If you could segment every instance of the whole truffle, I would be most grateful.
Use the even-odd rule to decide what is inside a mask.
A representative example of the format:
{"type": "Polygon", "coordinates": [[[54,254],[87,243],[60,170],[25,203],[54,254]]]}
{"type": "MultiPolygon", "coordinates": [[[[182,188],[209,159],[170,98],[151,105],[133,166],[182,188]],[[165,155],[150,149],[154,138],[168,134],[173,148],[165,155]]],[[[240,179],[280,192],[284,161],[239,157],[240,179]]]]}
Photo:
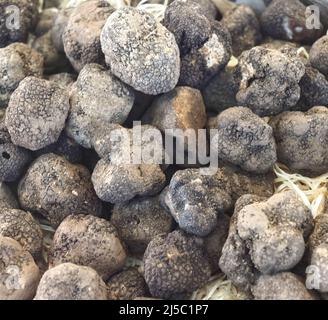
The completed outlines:
{"type": "Polygon", "coordinates": [[[193,292],[208,281],[211,273],[209,261],[204,252],[202,240],[196,237],[187,235],[181,231],[175,231],[167,235],[161,235],[152,240],[147,248],[144,257],[144,276],[152,296],[160,298],[171,298],[180,294],[184,294],[193,292]]]}
{"type": "Polygon", "coordinates": [[[27,172],[20,182],[18,188],[18,196],[22,207],[26,210],[42,214],[53,226],[57,227],[65,217],[72,214],[91,214],[98,215],[101,210],[101,204],[94,191],[91,183],[89,171],[84,167],[80,165],[73,165],[64,158],[60,156],[50,153],[39,157],[32,163],[27,172]]]}
{"type": "Polygon", "coordinates": [[[106,285],[96,271],[89,267],[78,266],[70,263],[65,263],[50,269],[43,275],[39,284],[34,300],[107,300],[107,289],[106,285]]]}
{"type": "Polygon", "coordinates": [[[132,300],[138,297],[142,297],[147,295],[148,289],[145,281],[142,275],[139,273],[137,269],[133,268],[128,269],[120,272],[109,279],[107,283],[108,291],[108,300],[132,300]]]}
{"type": "Polygon", "coordinates": [[[312,66],[318,70],[327,77],[328,77],[328,35],[326,35],[321,38],[314,43],[310,51],[310,62],[312,66]]]}
{"type": "Polygon", "coordinates": [[[56,231],[51,248],[49,260],[52,267],[67,262],[90,267],[97,271],[100,276],[105,280],[123,267],[125,263],[126,255],[124,248],[119,238],[115,227],[109,222],[103,219],[89,215],[71,215],[66,218],[59,226],[56,231]]]}
{"type": "Polygon", "coordinates": [[[106,126],[112,123],[117,123],[122,124],[127,118],[132,108],[134,101],[134,94],[132,90],[100,65],[94,64],[87,64],[81,71],[76,82],[73,86],[70,97],[70,101],[71,107],[66,128],[67,134],[84,147],[91,148],[92,144],[92,138],[94,130],[98,129],[100,125],[106,126]]]}
{"type": "Polygon", "coordinates": [[[0,107],[6,107],[9,101],[11,95],[25,77],[32,76],[41,77],[43,69],[43,56],[23,43],[14,43],[4,48],[0,48],[0,107]]]}
{"type": "Polygon", "coordinates": [[[147,198],[134,199],[129,202],[115,205],[113,211],[110,222],[116,227],[121,238],[127,246],[130,252],[134,254],[143,253],[150,241],[158,235],[163,234],[167,234],[172,231],[173,223],[173,218],[160,204],[158,197],[145,197],[147,198]]]}
{"type": "Polygon", "coordinates": [[[179,49],[176,43],[174,36],[151,15],[144,11],[129,7],[116,10],[108,19],[101,33],[101,46],[105,56],[106,62],[110,67],[113,74],[123,81],[137,90],[147,94],[156,95],[170,91],[176,86],[180,73],[180,58],[179,49]]]}
{"type": "Polygon", "coordinates": [[[62,36],[64,48],[66,55],[77,72],[83,68],[83,66],[89,63],[97,63],[104,64],[104,58],[100,44],[100,34],[107,18],[111,15],[114,10],[108,2],[100,0],[92,0],[90,1],[83,2],[76,7],[69,16],[68,21],[62,36]]]}
{"type": "Polygon", "coordinates": [[[271,37],[278,39],[304,43],[311,43],[321,35],[324,30],[321,24],[319,29],[313,28],[309,28],[307,24],[306,6],[300,0],[288,0],[288,2],[281,0],[273,0],[271,3],[263,13],[261,17],[261,25],[264,32],[271,37]]]}
{"type": "Polygon", "coordinates": [[[286,55],[277,50],[273,50],[260,47],[254,47],[253,49],[246,51],[240,56],[239,63],[234,74],[239,83],[239,90],[236,96],[237,101],[240,105],[249,107],[252,111],[260,116],[270,116],[278,114],[291,108],[296,105],[300,98],[301,91],[299,83],[305,72],[305,66],[299,58],[286,55]]]}
{"type": "Polygon", "coordinates": [[[22,247],[16,240],[6,237],[0,236],[0,300],[28,300],[33,298],[37,288],[40,277],[39,269],[35,263],[30,253],[22,248],[22,247]]]}
{"type": "Polygon", "coordinates": [[[223,160],[231,163],[246,171],[254,173],[265,173],[271,170],[277,159],[275,142],[272,128],[263,120],[247,108],[241,107],[234,107],[226,110],[219,114],[217,118],[218,156],[223,160]]]}
{"type": "Polygon", "coordinates": [[[66,90],[53,82],[33,77],[28,77],[21,81],[19,86],[12,95],[7,109],[5,122],[13,143],[17,145],[34,151],[40,149],[57,141],[61,132],[64,127],[66,118],[69,110],[69,98],[66,90]]]}
{"type": "Polygon", "coordinates": [[[264,275],[260,276],[256,283],[252,288],[252,293],[256,300],[314,300],[313,294],[308,291],[305,286],[301,279],[294,274],[289,272],[285,272],[274,275],[264,275]]]}
{"type": "Polygon", "coordinates": [[[328,117],[328,109],[325,107],[315,107],[304,113],[300,112],[285,112],[275,118],[271,121],[277,145],[277,149],[278,159],[292,170],[302,172],[307,175],[319,175],[327,172],[328,168],[328,151],[325,146],[328,141],[328,129],[326,125],[328,117]]]}
{"type": "Polygon", "coordinates": [[[38,18],[38,9],[39,5],[38,1],[34,0],[2,0],[0,4],[0,48],[8,45],[15,42],[26,42],[28,35],[29,31],[33,30],[37,22],[38,18]]]}
{"type": "Polygon", "coordinates": [[[232,207],[232,200],[229,194],[221,185],[215,175],[202,175],[199,169],[189,169],[176,172],[172,178],[166,195],[165,202],[170,210],[172,215],[178,224],[180,228],[187,232],[195,235],[204,237],[214,230],[217,225],[218,215],[223,213],[232,207]]]}
{"type": "Polygon", "coordinates": [[[41,253],[43,236],[41,228],[37,221],[33,217],[30,213],[22,210],[5,208],[0,210],[0,235],[5,237],[9,237],[15,240],[26,250],[34,257],[38,257],[41,253]]]}

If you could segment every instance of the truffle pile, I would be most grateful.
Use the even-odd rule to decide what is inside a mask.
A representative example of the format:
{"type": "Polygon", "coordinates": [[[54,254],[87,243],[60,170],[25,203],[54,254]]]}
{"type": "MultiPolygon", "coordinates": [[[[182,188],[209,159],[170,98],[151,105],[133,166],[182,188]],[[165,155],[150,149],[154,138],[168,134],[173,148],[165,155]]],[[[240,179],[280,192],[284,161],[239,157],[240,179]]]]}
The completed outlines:
{"type": "Polygon", "coordinates": [[[294,0],[200,0],[140,1],[97,0],[56,1],[22,0],[0,0],[0,300],[88,300],[201,299],[310,300],[328,298],[328,5],[319,7],[321,16],[314,16],[307,6],[318,1],[294,0]],[[19,26],[15,25],[15,9],[19,15],[19,26]],[[176,151],[169,150],[171,141],[176,151]],[[140,149],[147,154],[137,154],[140,149]],[[136,138],[137,131],[143,138],[136,138]]]}

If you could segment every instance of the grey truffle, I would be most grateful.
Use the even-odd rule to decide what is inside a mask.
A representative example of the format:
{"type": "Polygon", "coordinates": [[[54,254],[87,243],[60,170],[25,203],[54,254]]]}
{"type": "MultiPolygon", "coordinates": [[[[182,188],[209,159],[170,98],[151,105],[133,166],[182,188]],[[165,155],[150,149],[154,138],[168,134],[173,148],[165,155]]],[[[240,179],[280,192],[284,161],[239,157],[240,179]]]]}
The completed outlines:
{"type": "Polygon", "coordinates": [[[276,147],[272,128],[263,120],[247,108],[241,107],[234,107],[226,110],[219,114],[217,118],[217,131],[218,154],[221,159],[237,166],[246,171],[254,173],[265,173],[271,170],[277,159],[276,147]]]}
{"type": "Polygon", "coordinates": [[[144,257],[144,276],[152,296],[160,298],[171,298],[180,294],[184,294],[193,292],[205,283],[209,278],[211,273],[209,261],[205,253],[202,240],[196,237],[187,235],[181,231],[175,231],[167,235],[161,235],[152,240],[147,248],[144,257]]]}
{"type": "Polygon", "coordinates": [[[0,236],[0,300],[28,300],[33,299],[37,288],[40,277],[40,272],[38,267],[35,263],[30,253],[22,248],[22,247],[16,240],[6,237],[0,236]]]}
{"type": "Polygon", "coordinates": [[[310,62],[312,66],[318,70],[327,77],[328,77],[328,35],[326,35],[321,38],[314,43],[310,51],[310,62]]]}
{"type": "Polygon", "coordinates": [[[328,117],[328,109],[325,107],[315,107],[304,113],[300,112],[286,112],[279,115],[271,121],[277,145],[277,149],[278,159],[292,170],[305,173],[307,175],[319,175],[328,171],[328,152],[325,146],[328,141],[328,130],[326,125],[328,117]]]}
{"type": "Polygon", "coordinates": [[[106,62],[110,67],[113,74],[123,81],[137,90],[150,95],[156,95],[170,91],[175,87],[178,81],[180,73],[180,58],[179,49],[176,43],[174,36],[151,15],[143,11],[131,7],[116,10],[108,19],[101,33],[101,46],[105,56],[106,62]]]}
{"type": "Polygon", "coordinates": [[[114,10],[108,2],[100,0],[93,0],[89,1],[83,2],[76,7],[69,16],[68,21],[62,36],[64,48],[66,55],[77,72],[83,68],[83,66],[89,63],[95,63],[104,64],[104,58],[100,44],[100,34],[107,18],[111,15],[114,10]]]}
{"type": "Polygon", "coordinates": [[[12,95],[6,113],[5,123],[10,134],[13,143],[17,145],[33,151],[40,149],[52,143],[56,142],[61,132],[64,127],[66,118],[69,110],[69,98],[66,90],[54,83],[49,81],[33,77],[26,77],[19,85],[19,86],[12,95]]]}
{"type": "Polygon", "coordinates": [[[101,204],[94,191],[90,179],[90,173],[86,168],[80,165],[74,165],[70,163],[63,157],[50,153],[39,157],[32,163],[27,172],[20,182],[18,188],[18,196],[22,207],[26,210],[42,214],[53,226],[57,227],[66,216],[73,214],[88,214],[99,215],[101,211],[101,204]]]}
{"type": "Polygon", "coordinates": [[[9,101],[11,95],[25,77],[32,76],[41,77],[43,70],[43,56],[23,43],[14,43],[4,48],[0,48],[0,107],[6,107],[9,101]]]}
{"type": "Polygon", "coordinates": [[[166,211],[161,205],[158,197],[147,197],[132,200],[126,203],[118,204],[114,206],[110,222],[116,227],[121,238],[127,246],[130,253],[135,254],[145,253],[144,252],[150,241],[158,235],[163,234],[167,234],[172,231],[173,225],[173,219],[169,212],[166,211]]]}
{"type": "Polygon", "coordinates": [[[87,64],[81,71],[76,82],[73,86],[70,97],[70,101],[71,107],[66,127],[67,134],[77,142],[86,148],[91,148],[92,144],[92,138],[95,130],[102,126],[107,126],[112,123],[117,123],[122,124],[127,118],[132,108],[134,101],[134,94],[132,90],[118,79],[109,71],[97,64],[87,64]]]}
{"type": "Polygon", "coordinates": [[[119,238],[115,227],[109,222],[103,219],[90,215],[71,215],[66,218],[59,226],[56,231],[54,236],[49,259],[50,266],[54,266],[68,262],[93,268],[103,279],[107,279],[116,272],[121,270],[125,264],[126,254],[124,247],[119,238]]]}
{"type": "Polygon", "coordinates": [[[172,178],[166,195],[165,202],[170,210],[172,215],[178,224],[180,228],[187,232],[195,235],[204,237],[214,230],[217,225],[218,215],[223,213],[232,207],[232,200],[228,192],[223,188],[215,175],[202,175],[198,169],[189,169],[176,172],[172,178]]]}
{"type": "Polygon", "coordinates": [[[42,249],[42,244],[43,236],[41,228],[37,221],[33,217],[30,213],[22,210],[5,208],[0,210],[0,235],[5,237],[9,237],[15,240],[26,250],[34,257],[38,257],[41,253],[42,249]]]}
{"type": "Polygon", "coordinates": [[[107,300],[107,289],[106,285],[96,271],[89,267],[78,266],[70,263],[64,263],[46,271],[42,277],[37,290],[34,300],[107,300]]]}
{"type": "Polygon", "coordinates": [[[288,110],[296,105],[300,98],[301,91],[299,83],[305,72],[305,67],[301,60],[297,57],[288,56],[277,50],[273,50],[260,47],[255,47],[250,50],[246,51],[240,56],[239,63],[235,72],[235,76],[239,83],[239,90],[236,96],[237,101],[240,105],[249,107],[255,113],[260,116],[272,116],[288,110]]]}

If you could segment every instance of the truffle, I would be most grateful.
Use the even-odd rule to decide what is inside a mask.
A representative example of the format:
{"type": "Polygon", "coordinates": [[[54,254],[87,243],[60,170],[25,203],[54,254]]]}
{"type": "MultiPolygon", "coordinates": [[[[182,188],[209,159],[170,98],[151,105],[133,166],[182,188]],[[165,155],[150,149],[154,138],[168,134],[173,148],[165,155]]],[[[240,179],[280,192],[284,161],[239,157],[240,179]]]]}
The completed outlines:
{"type": "Polygon", "coordinates": [[[318,70],[327,77],[328,77],[328,35],[326,35],[321,38],[314,43],[310,51],[310,62],[312,66],[318,70]]]}

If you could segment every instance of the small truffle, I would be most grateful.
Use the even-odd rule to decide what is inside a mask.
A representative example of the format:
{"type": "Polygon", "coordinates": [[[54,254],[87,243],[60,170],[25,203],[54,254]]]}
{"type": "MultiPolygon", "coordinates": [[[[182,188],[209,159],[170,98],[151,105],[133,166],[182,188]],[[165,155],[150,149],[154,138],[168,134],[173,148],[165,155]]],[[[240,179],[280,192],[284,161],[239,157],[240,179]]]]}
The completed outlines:
{"type": "Polygon", "coordinates": [[[318,70],[327,77],[328,77],[328,35],[326,35],[321,38],[314,43],[310,51],[310,62],[312,66],[318,70]]]}
{"type": "Polygon", "coordinates": [[[156,95],[167,92],[173,89],[177,84],[180,72],[180,57],[179,50],[174,37],[166,28],[156,21],[154,17],[148,13],[131,7],[126,7],[115,11],[108,19],[101,33],[101,46],[104,53],[106,61],[114,75],[137,90],[150,95],[156,95]]]}
{"type": "Polygon", "coordinates": [[[37,288],[40,277],[40,272],[30,253],[22,248],[22,247],[17,241],[10,238],[0,236],[0,300],[29,300],[33,298],[37,288]]]}
{"type": "Polygon", "coordinates": [[[61,132],[64,127],[66,118],[69,110],[69,98],[66,90],[54,83],[49,81],[33,77],[26,77],[19,85],[19,86],[12,95],[6,113],[5,123],[10,134],[13,143],[17,145],[33,151],[40,149],[57,141],[61,132]]]}
{"type": "Polygon", "coordinates": [[[26,210],[42,214],[53,226],[57,227],[65,217],[72,214],[88,214],[99,215],[101,211],[101,204],[94,191],[91,183],[89,171],[84,167],[80,165],[74,165],[70,163],[64,158],[50,153],[39,157],[32,163],[27,172],[20,182],[18,188],[18,196],[22,207],[26,210]]]}
{"type": "Polygon", "coordinates": [[[78,266],[70,263],[64,263],[46,271],[42,277],[37,290],[34,300],[107,300],[107,289],[106,285],[96,271],[89,267],[78,266]]]}
{"type": "Polygon", "coordinates": [[[193,292],[205,283],[209,278],[211,273],[209,261],[205,253],[202,240],[196,237],[187,235],[181,231],[175,231],[167,235],[161,235],[152,240],[147,248],[144,257],[144,273],[146,282],[153,297],[162,298],[172,298],[180,294],[184,294],[193,292]]]}

